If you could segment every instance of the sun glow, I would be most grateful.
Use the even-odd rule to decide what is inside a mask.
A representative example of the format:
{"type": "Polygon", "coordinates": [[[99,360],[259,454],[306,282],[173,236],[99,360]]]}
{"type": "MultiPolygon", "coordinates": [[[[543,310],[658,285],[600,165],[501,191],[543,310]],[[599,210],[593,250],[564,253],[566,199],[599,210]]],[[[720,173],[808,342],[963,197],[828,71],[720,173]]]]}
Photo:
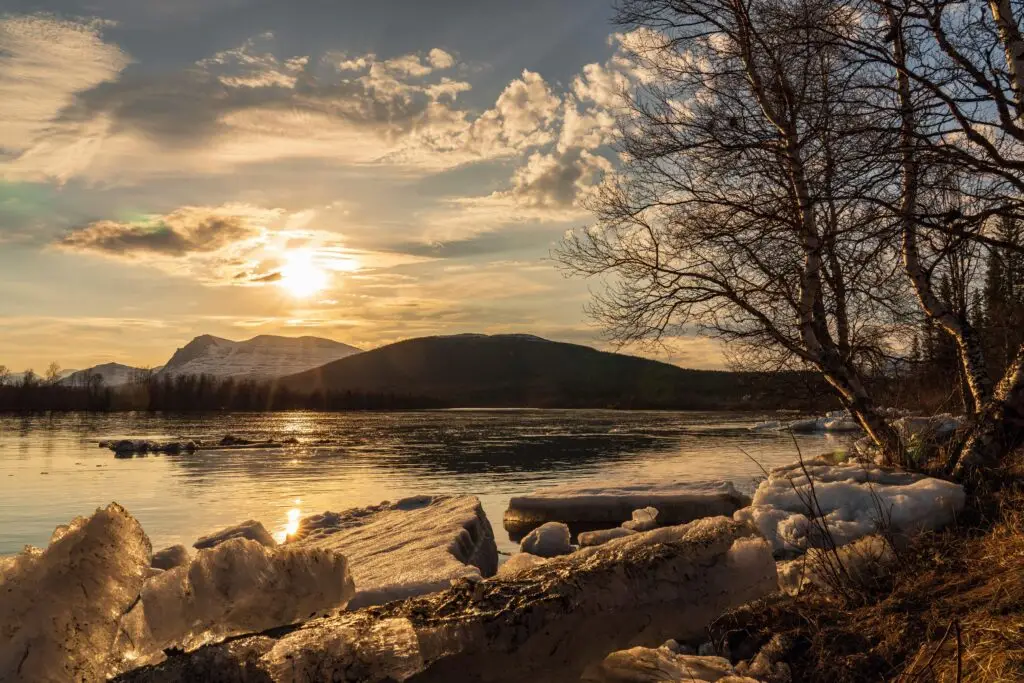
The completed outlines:
{"type": "MultiPolygon", "coordinates": [[[[284,543],[286,540],[295,535],[298,530],[301,518],[301,510],[298,508],[293,508],[287,511],[287,522],[282,530],[274,534],[275,540],[279,543],[284,543]]],[[[297,498],[296,505],[300,502],[297,498]]]]}
{"type": "Polygon", "coordinates": [[[288,253],[280,270],[280,278],[277,284],[292,296],[301,299],[308,298],[324,290],[329,283],[329,276],[327,272],[315,263],[312,252],[307,250],[299,250],[288,253]]]}

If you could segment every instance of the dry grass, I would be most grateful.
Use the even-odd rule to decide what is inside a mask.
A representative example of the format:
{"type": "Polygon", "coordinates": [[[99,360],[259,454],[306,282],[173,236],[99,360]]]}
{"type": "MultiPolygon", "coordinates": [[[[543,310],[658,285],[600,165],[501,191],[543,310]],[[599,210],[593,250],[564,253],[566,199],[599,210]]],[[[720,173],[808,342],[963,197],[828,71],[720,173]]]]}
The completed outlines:
{"type": "Polygon", "coordinates": [[[789,664],[794,681],[898,681],[902,683],[1024,681],[1024,452],[996,478],[996,486],[973,497],[971,506],[956,526],[940,533],[920,536],[901,552],[895,568],[886,580],[871,586],[852,587],[840,594],[813,591],[797,597],[774,596],[726,615],[712,629],[712,642],[728,643],[734,658],[743,658],[775,636],[786,643],[782,660],[789,664]]]}

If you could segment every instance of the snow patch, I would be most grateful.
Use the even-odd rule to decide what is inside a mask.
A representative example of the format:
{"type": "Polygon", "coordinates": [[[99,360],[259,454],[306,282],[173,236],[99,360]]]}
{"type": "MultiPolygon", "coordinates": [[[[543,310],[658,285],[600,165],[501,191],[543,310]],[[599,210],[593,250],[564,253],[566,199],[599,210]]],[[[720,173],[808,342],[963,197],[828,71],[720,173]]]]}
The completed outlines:
{"type": "Polygon", "coordinates": [[[832,584],[837,575],[843,580],[863,585],[872,580],[881,577],[896,560],[896,556],[889,541],[878,535],[870,535],[838,548],[833,552],[818,548],[813,548],[797,559],[777,562],[780,589],[791,595],[796,595],[811,584],[827,590],[832,588],[832,584]]]}
{"type": "Polygon", "coordinates": [[[737,511],[733,519],[751,524],[771,543],[777,555],[799,554],[813,547],[822,547],[826,544],[808,514],[824,522],[836,545],[844,545],[885,527],[894,532],[908,534],[939,528],[951,522],[964,505],[965,495],[962,486],[928,476],[861,464],[834,465],[813,461],[805,464],[818,506],[812,510],[808,503],[811,499],[811,484],[799,463],[773,470],[755,492],[751,506],[737,511]]]}

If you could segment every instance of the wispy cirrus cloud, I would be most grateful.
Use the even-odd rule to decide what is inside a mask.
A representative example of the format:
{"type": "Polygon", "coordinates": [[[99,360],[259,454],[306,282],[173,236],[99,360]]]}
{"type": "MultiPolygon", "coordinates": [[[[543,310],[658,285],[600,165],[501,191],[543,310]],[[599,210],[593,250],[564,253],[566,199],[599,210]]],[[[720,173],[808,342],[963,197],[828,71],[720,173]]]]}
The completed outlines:
{"type": "Polygon", "coordinates": [[[48,127],[63,108],[73,101],[75,94],[114,78],[131,60],[118,46],[104,42],[101,36],[102,22],[73,22],[46,16],[0,16],[0,142],[0,157],[20,154],[34,141],[45,135],[48,127]]]}

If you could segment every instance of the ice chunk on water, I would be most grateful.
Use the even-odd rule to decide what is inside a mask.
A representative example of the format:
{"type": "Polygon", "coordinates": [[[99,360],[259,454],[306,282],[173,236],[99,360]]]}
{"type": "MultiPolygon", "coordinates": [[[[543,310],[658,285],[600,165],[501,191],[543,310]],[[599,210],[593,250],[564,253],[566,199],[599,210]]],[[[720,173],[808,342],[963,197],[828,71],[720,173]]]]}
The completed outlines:
{"type": "Polygon", "coordinates": [[[638,533],[631,529],[620,527],[610,529],[584,532],[580,533],[578,537],[580,547],[588,547],[601,545],[615,539],[638,533]]]}
{"type": "Polygon", "coordinates": [[[340,513],[328,512],[302,519],[289,545],[335,549],[348,559],[356,586],[356,595],[348,607],[353,609],[443,590],[459,579],[475,581],[495,574],[498,562],[497,550],[491,526],[477,498],[473,496],[417,496],[390,503],[348,510],[340,513]]]}
{"type": "Polygon", "coordinates": [[[573,553],[570,530],[567,525],[557,522],[549,522],[530,532],[521,542],[520,550],[525,553],[547,558],[573,553]]]}
{"type": "Polygon", "coordinates": [[[190,563],[167,571],[147,581],[141,591],[141,600],[124,619],[120,644],[128,661],[145,661],[170,646],[192,649],[205,643],[240,633],[256,632],[305,620],[315,615],[344,608],[354,593],[353,581],[345,558],[332,550],[296,547],[269,548],[249,539],[236,538],[198,552],[190,563]]]}
{"type": "Polygon", "coordinates": [[[816,461],[805,463],[812,482],[816,503],[811,501],[811,486],[799,463],[774,470],[755,492],[752,506],[735,512],[734,519],[752,524],[771,542],[777,554],[798,553],[812,547],[820,547],[825,543],[809,515],[824,521],[836,545],[843,545],[888,526],[892,531],[908,534],[939,528],[951,522],[964,505],[965,495],[960,485],[922,475],[861,464],[833,465],[816,461]]]}
{"type": "Polygon", "coordinates": [[[0,564],[0,678],[4,682],[103,681],[108,673],[109,656],[117,631],[118,620],[137,598],[150,562],[151,546],[139,523],[117,504],[112,504],[87,518],[78,518],[66,526],[57,527],[46,550],[32,548],[0,564]]]}
{"type": "Polygon", "coordinates": [[[231,526],[198,539],[192,546],[196,549],[203,549],[212,548],[228,540],[239,538],[248,539],[269,547],[273,547],[277,545],[276,541],[260,522],[253,520],[248,520],[239,524],[231,526]]]}
{"type": "Polygon", "coordinates": [[[622,528],[635,531],[648,531],[658,526],[657,519],[659,512],[655,507],[647,507],[642,509],[633,511],[631,520],[623,523],[622,528]]]}
{"type": "Polygon", "coordinates": [[[157,569],[166,570],[185,565],[189,563],[190,557],[188,550],[182,545],[175,545],[153,553],[151,564],[152,567],[157,569]]]}
{"type": "Polygon", "coordinates": [[[791,422],[782,429],[796,433],[835,432],[853,432],[860,431],[861,427],[847,411],[834,411],[819,417],[803,419],[791,422]]]}
{"type": "Polygon", "coordinates": [[[664,525],[677,525],[701,518],[720,515],[732,515],[734,511],[749,504],[749,499],[738,492],[731,482],[653,481],[628,481],[607,486],[590,483],[577,483],[544,488],[527,495],[513,497],[504,516],[504,526],[510,533],[525,533],[546,522],[557,521],[572,525],[588,526],[601,525],[614,526],[630,520],[633,511],[654,506],[659,512],[658,523],[664,525]]]}

